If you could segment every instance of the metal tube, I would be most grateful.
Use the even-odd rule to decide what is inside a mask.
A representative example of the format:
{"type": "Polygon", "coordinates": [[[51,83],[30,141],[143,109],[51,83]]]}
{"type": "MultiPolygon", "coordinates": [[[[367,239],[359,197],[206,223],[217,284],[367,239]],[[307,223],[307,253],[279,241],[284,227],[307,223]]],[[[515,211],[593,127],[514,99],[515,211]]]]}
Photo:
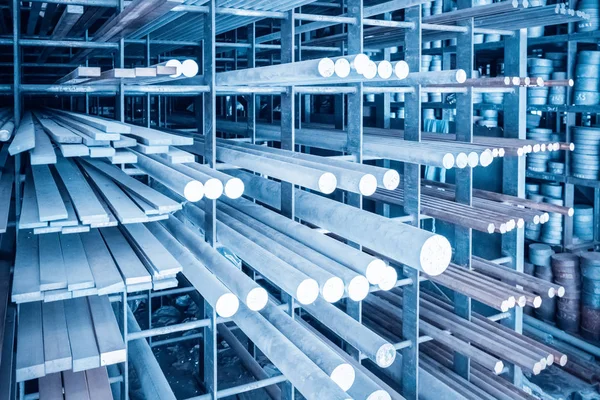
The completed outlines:
{"type": "MultiPolygon", "coordinates": [[[[412,226],[397,223],[384,217],[302,191],[296,191],[296,213],[297,217],[329,230],[335,232],[348,239],[368,247],[373,250],[412,268],[420,270],[432,276],[436,276],[442,273],[447,267],[450,261],[452,251],[449,243],[445,237],[428,232],[412,226]],[[399,242],[404,245],[398,247],[399,242]]],[[[231,174],[238,177],[244,181],[248,190],[248,195],[266,203],[276,208],[280,208],[279,199],[280,184],[241,171],[230,171],[231,174]]]]}
{"type": "Polygon", "coordinates": [[[167,220],[161,221],[162,225],[184,246],[188,248],[200,262],[201,262],[245,304],[252,310],[256,311],[262,309],[266,304],[268,296],[265,290],[253,281],[204,241],[202,237],[180,222],[177,218],[172,217],[167,220]]]}
{"type": "Polygon", "coordinates": [[[378,284],[385,274],[386,264],[381,260],[307,227],[245,199],[239,199],[235,202],[226,199],[222,199],[224,203],[246,214],[309,247],[335,261],[360,274],[365,275],[371,284],[378,284]]]}

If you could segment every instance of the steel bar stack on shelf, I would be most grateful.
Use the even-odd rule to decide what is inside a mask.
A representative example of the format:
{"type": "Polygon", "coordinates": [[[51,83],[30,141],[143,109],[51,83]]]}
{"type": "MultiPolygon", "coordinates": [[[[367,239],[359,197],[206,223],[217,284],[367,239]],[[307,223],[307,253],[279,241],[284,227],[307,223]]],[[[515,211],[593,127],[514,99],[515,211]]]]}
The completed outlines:
{"type": "Polygon", "coordinates": [[[567,118],[567,128],[542,126],[526,113],[550,107],[588,106],[574,98],[595,96],[596,51],[582,50],[574,76],[574,50],[528,54],[527,28],[596,25],[597,15],[587,3],[576,10],[564,3],[545,5],[523,1],[365,1],[157,0],[16,0],[0,7],[0,68],[11,68],[0,78],[0,221],[0,399],[126,399],[135,395],[150,399],[217,399],[259,390],[258,398],[293,399],[299,394],[308,399],[536,399],[530,380],[557,368],[567,371],[595,371],[595,364],[571,349],[587,342],[563,331],[581,332],[586,340],[598,340],[598,253],[554,254],[565,238],[598,239],[597,210],[575,203],[570,178],[591,182],[595,154],[594,119],[567,118]],[[194,367],[175,377],[156,347],[188,345],[194,367]],[[152,318],[170,304],[193,304],[193,317],[165,324],[152,318]],[[557,323],[564,345],[549,343],[538,320],[524,324],[524,312],[557,323]],[[221,355],[230,354],[254,379],[233,382],[221,355]],[[503,49],[498,69],[482,66],[478,49],[503,49]],[[525,238],[554,245],[531,243],[525,269],[525,238]],[[525,185],[525,175],[542,180],[534,184],[525,185]]]}

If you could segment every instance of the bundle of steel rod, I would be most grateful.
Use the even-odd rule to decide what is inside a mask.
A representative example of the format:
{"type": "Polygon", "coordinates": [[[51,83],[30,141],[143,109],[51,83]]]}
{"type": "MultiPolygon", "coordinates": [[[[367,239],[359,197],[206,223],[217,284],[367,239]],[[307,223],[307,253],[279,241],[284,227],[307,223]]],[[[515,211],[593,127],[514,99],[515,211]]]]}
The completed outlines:
{"type": "MultiPolygon", "coordinates": [[[[393,160],[423,164],[446,168],[464,168],[468,166],[474,167],[478,165],[487,166],[493,158],[492,152],[488,149],[476,148],[471,145],[460,143],[449,145],[441,143],[419,143],[401,140],[380,140],[369,135],[365,140],[363,146],[363,155],[393,160]]],[[[295,131],[297,144],[344,152],[347,145],[347,135],[342,131],[319,129],[300,129],[295,131]]],[[[263,140],[280,141],[280,127],[273,125],[257,124],[256,128],[257,138],[263,140]]],[[[245,124],[227,121],[218,121],[217,128],[221,132],[246,135],[247,128],[245,124]]]]}
{"type": "MultiPolygon", "coordinates": [[[[534,341],[504,327],[483,317],[479,318],[475,317],[468,321],[455,314],[451,305],[448,304],[424,292],[420,302],[420,329],[428,335],[433,337],[434,341],[450,347],[456,352],[469,356],[473,362],[478,364],[486,370],[497,374],[501,373],[504,365],[502,360],[515,364],[536,375],[546,368],[549,362],[554,363],[554,352],[547,351],[543,345],[537,345],[534,341]]],[[[365,319],[371,319],[374,324],[389,330],[391,326],[399,328],[392,318],[402,313],[403,298],[401,288],[386,292],[378,292],[365,300],[365,319]]]]}
{"type": "Polygon", "coordinates": [[[527,291],[546,298],[552,298],[555,296],[562,297],[565,293],[565,288],[559,284],[556,284],[512,269],[473,255],[471,262],[472,268],[484,275],[498,279],[508,284],[520,286],[527,291]]]}
{"type": "Polygon", "coordinates": [[[325,58],[254,68],[236,70],[218,73],[216,77],[216,84],[220,86],[245,86],[250,85],[283,86],[291,84],[300,85],[334,84],[367,81],[368,80],[396,81],[405,79],[409,74],[408,65],[403,61],[399,61],[394,64],[384,60],[376,63],[364,54],[359,54],[332,58],[325,58]]]}
{"type": "MultiPolygon", "coordinates": [[[[503,212],[496,212],[484,209],[430,196],[422,195],[421,200],[421,213],[425,215],[461,226],[474,229],[482,232],[503,234],[515,228],[517,223],[517,219],[503,212]]],[[[404,205],[404,190],[400,188],[393,190],[378,189],[374,194],[368,198],[389,204],[404,205]]]]}
{"type": "MultiPolygon", "coordinates": [[[[377,187],[396,188],[399,183],[399,174],[394,170],[311,155],[228,140],[217,140],[217,159],[233,165],[256,171],[262,173],[303,186],[305,185],[297,178],[298,174],[293,175],[286,171],[293,170],[299,173],[308,169],[309,172],[320,171],[318,183],[318,190],[327,193],[330,188],[326,188],[322,183],[326,174],[332,174],[337,182],[337,188],[368,196],[374,193],[377,187]],[[281,172],[276,169],[277,165],[283,165],[281,172]]],[[[193,147],[187,149],[193,153],[200,155],[204,154],[204,138],[197,138],[193,147]]],[[[305,186],[312,189],[315,187],[305,186]]],[[[306,177],[307,172],[302,176],[306,177]]]]}
{"type": "MultiPolygon", "coordinates": [[[[295,190],[295,207],[296,217],[332,232],[354,242],[365,246],[389,258],[412,268],[417,269],[431,275],[438,275],[444,272],[450,262],[451,248],[446,238],[421,229],[404,224],[400,224],[387,218],[304,191],[295,190]]],[[[229,170],[228,173],[245,181],[246,195],[262,202],[276,209],[281,209],[281,187],[279,183],[241,170],[229,170]]]]}
{"type": "MultiPolygon", "coordinates": [[[[478,189],[473,189],[473,197],[483,200],[488,200],[480,204],[498,204],[502,203],[505,206],[509,206],[512,210],[517,208],[541,211],[545,214],[552,212],[567,216],[572,217],[575,210],[571,207],[565,207],[543,202],[539,202],[499,193],[478,189]]],[[[431,190],[427,193],[449,193],[454,197],[455,189],[455,185],[451,184],[427,180],[423,180],[423,186],[436,190],[431,190]]],[[[547,221],[547,216],[544,217],[540,216],[540,224],[542,219],[547,221]]],[[[439,196],[446,196],[446,194],[442,194],[439,196]]]]}

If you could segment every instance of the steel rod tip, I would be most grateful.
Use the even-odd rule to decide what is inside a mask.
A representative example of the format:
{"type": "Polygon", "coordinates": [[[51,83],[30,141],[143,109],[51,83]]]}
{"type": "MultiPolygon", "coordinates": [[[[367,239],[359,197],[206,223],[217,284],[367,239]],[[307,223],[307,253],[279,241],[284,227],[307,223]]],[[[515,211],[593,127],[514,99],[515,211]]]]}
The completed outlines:
{"type": "Polygon", "coordinates": [[[325,78],[331,77],[334,74],[335,70],[335,63],[329,58],[324,58],[319,61],[318,66],[318,71],[320,75],[321,76],[325,78]]]}
{"type": "Polygon", "coordinates": [[[389,79],[392,75],[394,71],[392,65],[389,61],[385,60],[381,61],[377,64],[377,73],[380,78],[385,79],[389,79]]]}
{"type": "Polygon", "coordinates": [[[201,182],[197,181],[191,181],[185,186],[184,191],[184,196],[186,200],[192,202],[196,202],[202,199],[204,195],[204,186],[201,182]]]}
{"type": "Polygon", "coordinates": [[[504,365],[502,361],[499,361],[495,364],[493,372],[497,375],[501,374],[504,368],[504,365]]]}
{"type": "Polygon", "coordinates": [[[568,212],[568,216],[571,217],[574,215],[574,208],[570,207],[572,208],[569,208],[568,212]]]}
{"type": "Polygon", "coordinates": [[[445,155],[444,156],[442,160],[442,164],[445,169],[450,169],[454,167],[455,163],[455,157],[451,154],[449,153],[445,155]]]}
{"type": "Polygon", "coordinates": [[[433,235],[425,241],[421,249],[420,259],[421,269],[422,271],[431,276],[436,276],[442,274],[447,268],[451,260],[452,254],[452,248],[450,242],[444,236],[438,235],[433,235]]]}
{"type": "Polygon", "coordinates": [[[506,312],[510,309],[508,301],[507,302],[506,300],[501,302],[500,309],[502,312],[506,312]]]}
{"type": "Polygon", "coordinates": [[[384,261],[379,259],[375,259],[369,263],[366,269],[366,277],[370,284],[374,285],[380,283],[384,277],[386,273],[387,266],[384,261]]]}
{"type": "Polygon", "coordinates": [[[377,75],[377,65],[372,61],[370,59],[363,71],[363,75],[366,79],[370,80],[376,77],[377,75]]]}
{"type": "Polygon", "coordinates": [[[176,69],[176,73],[172,75],[169,76],[172,78],[176,78],[182,75],[183,71],[182,70],[182,64],[179,60],[175,59],[171,59],[166,62],[165,66],[170,67],[175,67],[176,69]]]}
{"type": "Polygon", "coordinates": [[[556,293],[556,292],[555,288],[551,287],[550,287],[547,292],[548,298],[552,298],[555,297],[556,293]]]}
{"type": "Polygon", "coordinates": [[[231,293],[227,293],[219,297],[215,305],[215,310],[218,315],[222,317],[227,318],[232,316],[238,311],[239,307],[239,301],[237,297],[231,293]]]}
{"type": "Polygon", "coordinates": [[[526,296],[522,295],[518,297],[517,301],[517,305],[522,308],[526,306],[527,305],[527,301],[526,296]]]}
{"type": "Polygon", "coordinates": [[[395,287],[397,280],[397,271],[392,266],[386,266],[385,273],[380,280],[378,284],[379,289],[384,291],[388,291],[395,287]]]}
{"type": "Polygon", "coordinates": [[[559,363],[560,366],[564,366],[566,365],[568,360],[568,356],[564,354],[560,356],[559,363]]]}
{"type": "Polygon", "coordinates": [[[183,75],[189,78],[193,77],[197,75],[199,70],[198,64],[193,60],[189,59],[186,59],[181,65],[181,71],[183,75]]]}
{"type": "Polygon", "coordinates": [[[400,175],[396,170],[392,170],[390,169],[384,173],[383,180],[383,185],[386,189],[390,190],[394,190],[395,189],[399,186],[400,182],[400,175]]]}
{"type": "Polygon", "coordinates": [[[542,304],[542,300],[541,296],[536,296],[533,300],[533,304],[534,308],[539,308],[542,304]]]}
{"type": "Polygon", "coordinates": [[[555,359],[553,354],[548,354],[548,356],[546,358],[546,362],[547,366],[549,366],[553,365],[555,359]]]}
{"type": "Polygon", "coordinates": [[[223,193],[223,186],[222,182],[218,179],[214,178],[210,178],[205,182],[204,187],[205,195],[207,199],[213,200],[218,199],[223,193]]]}
{"type": "Polygon", "coordinates": [[[561,286],[560,286],[557,291],[557,294],[559,298],[563,297],[565,294],[565,288],[561,286]]]}
{"type": "Polygon", "coordinates": [[[393,345],[389,343],[386,343],[379,348],[376,354],[376,362],[379,367],[384,368],[391,366],[395,359],[396,355],[396,351],[393,345]]]}
{"type": "Polygon", "coordinates": [[[362,54],[362,53],[355,56],[352,62],[352,66],[358,74],[364,74],[364,70],[366,69],[368,64],[370,61],[369,57],[366,54],[362,54]]]}
{"type": "Polygon", "coordinates": [[[345,78],[349,75],[351,71],[351,67],[349,62],[345,58],[341,58],[335,61],[334,72],[335,70],[335,75],[341,78],[345,78]]]}
{"type": "Polygon", "coordinates": [[[517,225],[516,223],[517,228],[523,228],[525,225],[524,219],[523,218],[519,218],[517,221],[517,225]]]}
{"type": "Polygon", "coordinates": [[[463,83],[466,81],[467,77],[467,76],[466,72],[462,69],[458,69],[456,72],[456,79],[457,83],[463,83]]]}
{"type": "Polygon", "coordinates": [[[245,187],[243,181],[238,178],[230,178],[226,183],[224,187],[224,191],[226,196],[231,199],[235,199],[240,198],[243,194],[245,187]]]}
{"type": "Polygon", "coordinates": [[[479,154],[473,151],[468,154],[468,166],[472,168],[473,168],[479,165],[479,154]]]}
{"type": "Polygon", "coordinates": [[[296,297],[298,301],[302,304],[310,304],[314,302],[318,298],[319,294],[319,286],[317,282],[313,279],[309,278],[310,279],[306,279],[299,284],[296,290],[296,297]]]}
{"type": "Polygon", "coordinates": [[[321,175],[318,182],[318,186],[320,191],[325,194],[329,194],[336,190],[337,184],[337,180],[334,174],[327,172],[321,175]]]}
{"type": "Polygon", "coordinates": [[[245,303],[248,308],[253,311],[259,311],[263,309],[266,305],[268,301],[268,294],[266,290],[262,287],[258,287],[253,289],[247,294],[245,303]]]}
{"type": "Polygon", "coordinates": [[[494,156],[492,151],[488,149],[484,150],[479,156],[479,163],[482,167],[486,167],[490,165],[493,162],[494,156]]]}
{"type": "Polygon", "coordinates": [[[536,78],[536,83],[538,87],[543,87],[545,85],[544,80],[543,78],[539,77],[536,78]]]}
{"type": "Polygon", "coordinates": [[[516,298],[513,296],[509,296],[507,299],[507,303],[509,308],[514,308],[517,304],[516,298]]]}
{"type": "Polygon", "coordinates": [[[321,293],[326,302],[333,303],[339,301],[343,297],[345,288],[344,289],[344,284],[342,280],[338,277],[332,277],[325,282],[321,289],[321,293]]]}
{"type": "Polygon", "coordinates": [[[408,75],[410,71],[410,69],[408,65],[405,61],[398,61],[394,66],[394,73],[397,79],[405,79],[408,75]]]}
{"type": "Polygon", "coordinates": [[[389,393],[383,389],[379,389],[369,395],[366,399],[367,400],[390,400],[392,399],[389,393]]]}
{"type": "Polygon", "coordinates": [[[369,293],[369,283],[366,277],[359,275],[351,280],[348,286],[348,295],[351,300],[356,301],[360,301],[366,298],[369,293]]]}
{"type": "Polygon", "coordinates": [[[495,227],[493,223],[489,223],[488,226],[487,230],[489,234],[490,234],[494,233],[495,229],[495,227]]]}
{"type": "Polygon", "coordinates": [[[355,378],[355,371],[351,364],[343,363],[334,368],[330,375],[330,379],[336,383],[343,391],[349,390],[352,386],[354,382],[355,378]]]}
{"type": "Polygon", "coordinates": [[[366,174],[360,179],[359,184],[359,189],[360,193],[364,196],[370,196],[375,193],[375,192],[377,188],[377,180],[374,175],[368,174],[366,174]]]}

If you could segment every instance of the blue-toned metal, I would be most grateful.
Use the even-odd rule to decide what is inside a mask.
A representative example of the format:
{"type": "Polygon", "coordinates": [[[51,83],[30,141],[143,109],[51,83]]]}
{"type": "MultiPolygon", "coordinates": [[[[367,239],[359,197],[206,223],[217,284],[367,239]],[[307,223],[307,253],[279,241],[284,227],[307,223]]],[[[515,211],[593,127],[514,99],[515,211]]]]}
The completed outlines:
{"type": "MultiPolygon", "coordinates": [[[[468,88],[466,93],[457,94],[456,115],[456,141],[473,143],[473,88],[468,88]]],[[[456,57],[457,63],[456,67],[469,72],[474,70],[474,42],[473,33],[474,19],[471,18],[461,23],[468,31],[457,35],[457,52],[456,57]]],[[[459,226],[455,226],[455,250],[454,257],[455,263],[470,270],[471,266],[472,244],[472,229],[459,226]]],[[[473,173],[472,168],[468,167],[463,169],[456,170],[455,174],[456,194],[456,203],[472,205],[473,173]]],[[[467,320],[471,320],[471,298],[455,292],[454,299],[455,313],[467,320]]],[[[454,356],[454,370],[468,381],[470,373],[470,358],[455,351],[454,356]]],[[[461,0],[457,3],[460,9],[472,7],[472,0],[461,0]]]]}
{"type": "MultiPolygon", "coordinates": [[[[13,0],[12,5],[13,44],[13,60],[14,64],[13,69],[13,100],[14,106],[13,110],[14,114],[15,131],[18,127],[22,116],[22,101],[20,93],[21,75],[21,50],[19,45],[20,29],[20,0],[13,0]]],[[[20,217],[21,205],[21,181],[20,177],[21,165],[21,158],[19,153],[14,157],[15,167],[14,169],[15,179],[16,218],[20,217]]],[[[22,389],[24,385],[20,385],[22,389]]]]}
{"type": "MultiPolygon", "coordinates": [[[[526,126],[523,122],[526,118],[526,87],[520,87],[515,89],[514,93],[507,93],[504,97],[504,133],[506,137],[526,139],[526,126]]],[[[505,76],[527,76],[527,29],[522,29],[514,36],[505,37],[504,53],[505,57],[505,76]]],[[[525,161],[523,157],[503,159],[503,168],[502,193],[525,198],[525,161]]],[[[502,250],[504,255],[512,257],[512,267],[519,272],[523,272],[524,248],[524,228],[518,228],[502,236],[502,250]]],[[[523,317],[522,308],[516,307],[511,312],[512,316],[502,321],[503,323],[518,332],[522,332],[523,317]]],[[[516,366],[510,366],[510,379],[519,387],[522,380],[522,373],[520,368],[516,366]]]]}
{"type": "MultiPolygon", "coordinates": [[[[402,333],[403,339],[411,341],[411,346],[402,350],[402,393],[404,397],[410,400],[418,399],[419,377],[419,304],[420,290],[419,271],[404,266],[403,272],[406,278],[412,278],[412,285],[405,287],[403,291],[403,300],[402,333]]],[[[421,164],[404,163],[403,185],[405,196],[404,211],[412,217],[412,226],[420,227],[421,173],[421,164]]],[[[416,28],[407,30],[405,38],[405,60],[412,72],[421,72],[421,59],[422,37],[421,23],[422,15],[420,5],[405,10],[405,21],[414,23],[416,28]]],[[[415,85],[413,93],[405,94],[405,140],[416,141],[421,141],[421,85],[415,85]]]]}
{"type": "MultiPolygon", "coordinates": [[[[252,94],[247,97],[248,104],[247,113],[247,134],[250,138],[253,145],[256,141],[256,111],[257,95],[252,94]]],[[[248,63],[247,68],[254,68],[256,65],[256,44],[255,40],[256,34],[256,24],[252,22],[248,27],[247,39],[251,47],[247,52],[248,63]]]]}

